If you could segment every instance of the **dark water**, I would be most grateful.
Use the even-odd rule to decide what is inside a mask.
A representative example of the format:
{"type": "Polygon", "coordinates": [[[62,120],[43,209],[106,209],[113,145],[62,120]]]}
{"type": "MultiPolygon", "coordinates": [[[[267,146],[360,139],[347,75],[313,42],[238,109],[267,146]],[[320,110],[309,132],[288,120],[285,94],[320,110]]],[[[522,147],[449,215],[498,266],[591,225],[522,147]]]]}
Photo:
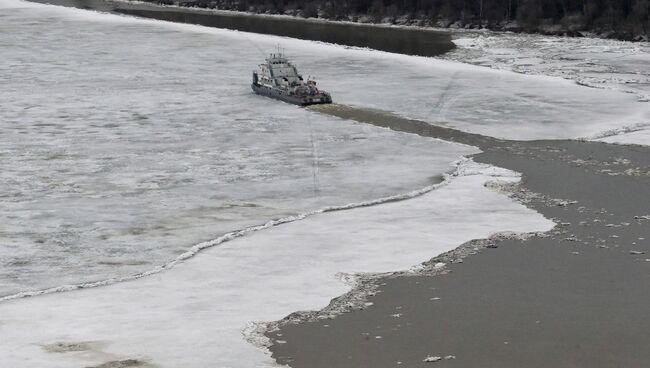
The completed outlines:
{"type": "Polygon", "coordinates": [[[432,137],[478,147],[484,150],[504,142],[503,140],[478,134],[464,132],[456,129],[445,127],[445,122],[428,122],[406,118],[397,115],[390,112],[354,106],[332,103],[334,104],[312,105],[307,108],[309,109],[327,115],[386,128],[397,131],[414,134],[426,137],[432,137]]]}
{"type": "Polygon", "coordinates": [[[454,48],[450,33],[424,29],[385,27],[367,25],[326,22],[318,22],[301,19],[237,14],[219,14],[207,11],[184,8],[174,8],[143,4],[132,4],[99,0],[33,0],[37,2],[97,10],[148,18],[257,33],[283,36],[300,39],[326,42],[357,47],[363,47],[396,53],[431,57],[443,54],[454,48]]]}
{"type": "Polygon", "coordinates": [[[650,299],[650,221],[643,216],[650,215],[650,148],[568,140],[548,141],[505,141],[440,127],[428,128],[420,121],[396,117],[377,111],[366,111],[344,106],[319,106],[312,108],[320,112],[406,132],[480,146],[483,152],[473,156],[475,160],[523,173],[522,187],[543,196],[530,197],[527,206],[561,224],[545,234],[527,240],[507,239],[494,242],[493,247],[466,253],[463,247],[433,259],[429,263],[445,262],[450,273],[434,276],[395,276],[378,279],[379,291],[368,300],[373,303],[366,309],[297,324],[291,323],[292,315],[279,330],[267,333],[274,343],[270,348],[276,361],[294,368],[388,368],[392,367],[497,368],[586,368],[647,367],[650,360],[650,319],[646,316],[650,299]],[[423,361],[429,356],[450,357],[435,363],[423,361]],[[559,202],[547,198],[561,198],[559,202]]]}

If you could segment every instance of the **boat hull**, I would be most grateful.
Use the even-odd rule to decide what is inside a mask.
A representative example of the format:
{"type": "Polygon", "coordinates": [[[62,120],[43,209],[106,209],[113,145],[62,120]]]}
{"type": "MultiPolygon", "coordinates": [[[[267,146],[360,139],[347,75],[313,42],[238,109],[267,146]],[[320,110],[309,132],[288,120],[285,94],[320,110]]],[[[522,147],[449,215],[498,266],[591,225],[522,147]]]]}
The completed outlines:
{"type": "Polygon", "coordinates": [[[318,104],[327,104],[332,103],[331,95],[321,93],[320,95],[303,97],[287,95],[276,90],[265,86],[253,83],[251,86],[253,91],[257,94],[272,98],[296,105],[304,106],[318,104]]]}

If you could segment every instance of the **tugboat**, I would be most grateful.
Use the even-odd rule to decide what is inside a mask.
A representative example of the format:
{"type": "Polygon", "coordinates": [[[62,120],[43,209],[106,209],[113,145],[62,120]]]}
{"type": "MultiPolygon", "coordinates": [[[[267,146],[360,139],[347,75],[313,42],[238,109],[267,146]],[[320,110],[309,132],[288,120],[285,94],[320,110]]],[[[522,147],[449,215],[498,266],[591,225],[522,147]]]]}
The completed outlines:
{"type": "Polygon", "coordinates": [[[265,63],[259,65],[259,70],[253,72],[253,79],[251,87],[255,93],[290,103],[303,106],[315,104],[325,104],[332,103],[332,99],[329,93],[324,91],[320,91],[316,86],[316,81],[311,79],[304,81],[302,76],[298,72],[296,67],[278,50],[278,53],[274,53],[265,59],[265,63]]]}

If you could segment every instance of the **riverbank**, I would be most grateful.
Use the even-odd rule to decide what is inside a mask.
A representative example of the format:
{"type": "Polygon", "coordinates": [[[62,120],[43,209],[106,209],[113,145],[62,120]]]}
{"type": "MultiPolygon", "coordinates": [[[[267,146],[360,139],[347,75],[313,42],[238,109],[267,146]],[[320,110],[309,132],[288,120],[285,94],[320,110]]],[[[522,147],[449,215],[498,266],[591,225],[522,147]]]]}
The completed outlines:
{"type": "MultiPolygon", "coordinates": [[[[87,9],[132,16],[181,23],[185,23],[262,34],[281,36],[304,40],[316,41],[361,48],[365,48],[402,54],[432,57],[442,55],[455,48],[450,33],[414,27],[379,27],[361,24],[313,21],[298,18],[255,15],[241,12],[209,11],[184,7],[158,5],[142,2],[95,0],[32,0],[35,2],[87,9]]],[[[259,50],[265,55],[269,50],[259,50]]]]}
{"type": "Polygon", "coordinates": [[[366,24],[418,27],[422,28],[465,29],[488,29],[493,31],[576,37],[590,37],[647,42],[650,36],[647,29],[648,11],[642,5],[615,10],[610,5],[609,14],[602,14],[600,19],[590,19],[597,15],[602,9],[583,14],[585,8],[581,6],[568,13],[567,4],[563,4],[562,15],[556,13],[544,15],[541,8],[554,8],[548,4],[544,7],[537,8],[532,4],[523,4],[521,11],[516,10],[519,4],[511,4],[509,8],[497,9],[505,4],[490,4],[491,9],[485,9],[485,16],[483,12],[482,3],[474,2],[463,3],[461,7],[454,4],[445,8],[442,4],[419,4],[415,5],[395,4],[384,5],[380,2],[369,3],[361,1],[352,6],[346,3],[340,4],[333,2],[320,4],[316,2],[299,2],[285,3],[281,1],[272,3],[251,1],[245,2],[237,2],[218,0],[142,0],[145,2],[159,5],[212,10],[222,10],[246,13],[293,17],[297,19],[315,19],[336,22],[347,22],[366,24]],[[631,13],[624,16],[624,12],[631,13]]]}

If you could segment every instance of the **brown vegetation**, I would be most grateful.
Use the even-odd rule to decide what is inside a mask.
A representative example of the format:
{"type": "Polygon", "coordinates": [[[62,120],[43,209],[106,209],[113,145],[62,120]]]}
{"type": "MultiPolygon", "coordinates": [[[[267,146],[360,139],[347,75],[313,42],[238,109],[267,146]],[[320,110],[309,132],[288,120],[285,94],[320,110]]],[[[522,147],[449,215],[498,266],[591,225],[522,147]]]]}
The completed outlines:
{"type": "Polygon", "coordinates": [[[213,8],[273,14],[286,14],[310,18],[322,18],[332,20],[343,20],[445,27],[482,28],[553,34],[564,34],[578,36],[587,32],[606,37],[634,40],[647,40],[650,36],[650,0],[401,0],[397,1],[383,0],[330,0],[326,1],[306,0],[148,0],[154,2],[206,8],[213,8]]]}

